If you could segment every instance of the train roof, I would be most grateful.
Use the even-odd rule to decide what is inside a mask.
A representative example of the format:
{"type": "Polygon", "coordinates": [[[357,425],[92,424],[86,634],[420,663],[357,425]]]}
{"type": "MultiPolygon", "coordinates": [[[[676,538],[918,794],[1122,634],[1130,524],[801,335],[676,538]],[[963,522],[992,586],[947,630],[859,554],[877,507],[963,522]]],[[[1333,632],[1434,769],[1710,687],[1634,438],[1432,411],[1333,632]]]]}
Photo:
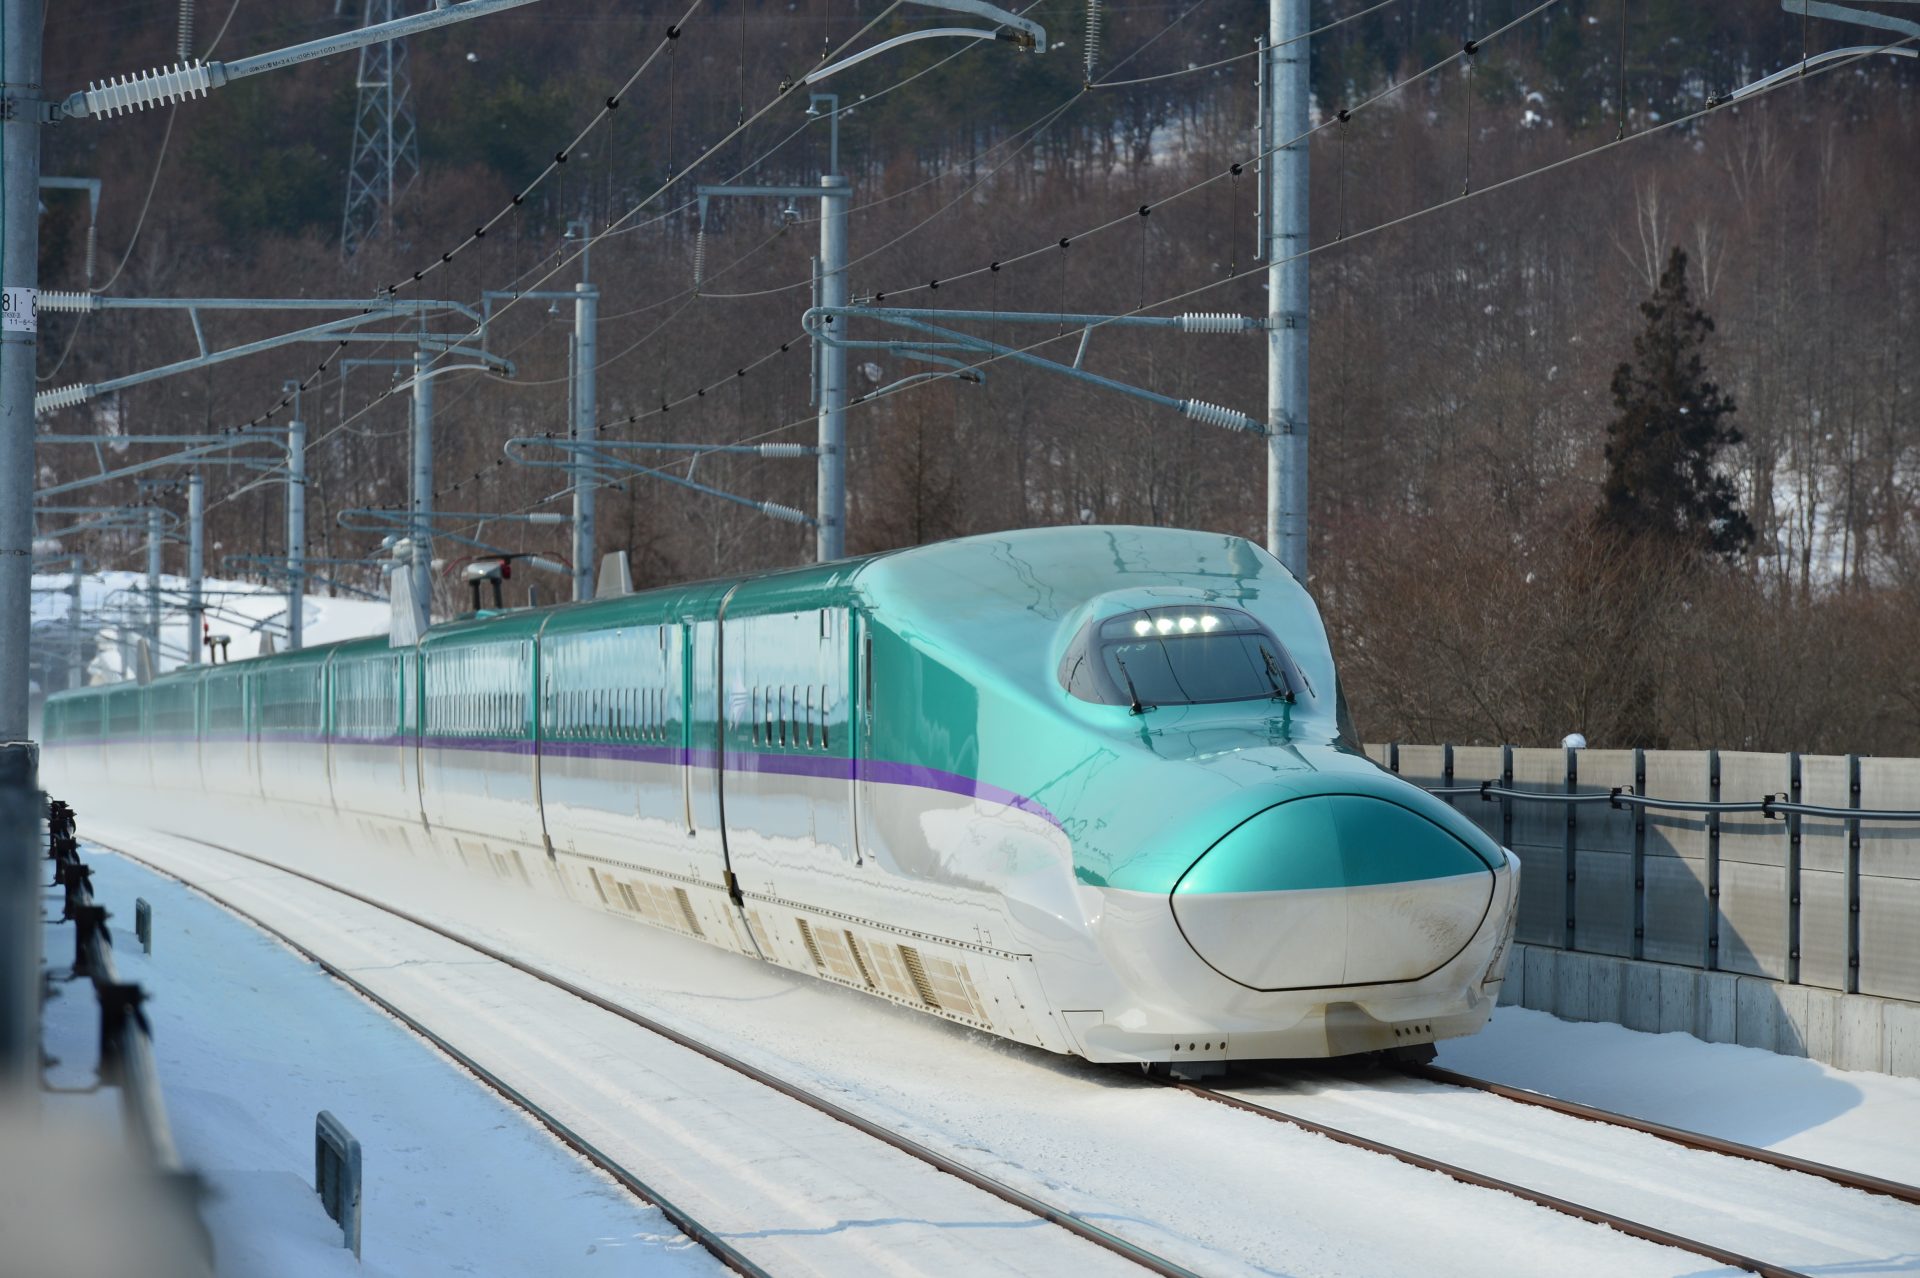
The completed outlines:
{"type": "MultiPolygon", "coordinates": [[[[731,617],[863,604],[878,607],[916,634],[953,648],[984,654],[989,665],[1013,659],[1012,635],[1051,633],[1103,598],[1171,591],[1226,601],[1266,601],[1262,611],[1301,660],[1316,667],[1311,655],[1327,646],[1317,613],[1300,584],[1266,550],[1237,535],[1143,526],[1093,525],[1021,529],[983,534],[836,561],[659,587],[613,598],[473,614],[433,625],[420,642],[423,648],[530,639],[536,635],[658,624],[714,614],[724,597],[731,617]]],[[[212,674],[284,667],[388,649],[386,637],[370,635],[212,666],[181,667],[154,680],[155,685],[202,678],[212,674]]],[[[67,696],[121,685],[108,685],[55,695],[67,696]]]]}

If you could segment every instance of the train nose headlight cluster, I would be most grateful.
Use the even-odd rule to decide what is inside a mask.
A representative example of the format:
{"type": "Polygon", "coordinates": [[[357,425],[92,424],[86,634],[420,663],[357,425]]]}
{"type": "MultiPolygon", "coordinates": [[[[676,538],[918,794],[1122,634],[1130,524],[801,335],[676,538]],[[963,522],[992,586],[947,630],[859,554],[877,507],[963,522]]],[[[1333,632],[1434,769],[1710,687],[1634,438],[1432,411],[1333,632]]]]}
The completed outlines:
{"type": "Polygon", "coordinates": [[[1194,951],[1224,977],[1261,991],[1417,981],[1450,961],[1465,948],[1485,918],[1495,883],[1492,866],[1467,844],[1423,816],[1392,802],[1363,795],[1335,794],[1295,799],[1272,806],[1233,829],[1194,863],[1174,888],[1170,904],[1181,931],[1194,951]]]}
{"type": "Polygon", "coordinates": [[[1210,633],[1220,626],[1220,619],[1214,615],[1189,616],[1175,618],[1163,617],[1155,619],[1140,618],[1133,623],[1133,633],[1137,636],[1145,637],[1156,632],[1163,635],[1174,633],[1191,634],[1197,630],[1203,633],[1210,633]]]}

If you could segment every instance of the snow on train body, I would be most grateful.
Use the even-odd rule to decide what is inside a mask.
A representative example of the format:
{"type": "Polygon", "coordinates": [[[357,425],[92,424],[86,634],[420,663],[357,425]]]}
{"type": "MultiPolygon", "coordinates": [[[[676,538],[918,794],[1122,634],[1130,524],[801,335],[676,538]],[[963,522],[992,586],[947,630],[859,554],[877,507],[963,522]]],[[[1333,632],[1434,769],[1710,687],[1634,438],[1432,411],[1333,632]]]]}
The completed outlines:
{"type": "Polygon", "coordinates": [[[294,842],[351,839],[438,855],[1024,1042],[1098,1061],[1192,1062],[1338,1055],[1424,1043],[1478,1030],[1493,1008],[1512,932],[1519,864],[1462,815],[1369,762],[1347,734],[1326,634],[1308,593],[1267,553],[1238,537],[1157,529],[1084,527],[1000,533],[832,564],[439,624],[411,649],[369,639],[167,675],[148,685],[76,690],[48,701],[46,767],[55,786],[105,780],[107,796],[151,826],[213,837],[246,812],[294,842]]]}

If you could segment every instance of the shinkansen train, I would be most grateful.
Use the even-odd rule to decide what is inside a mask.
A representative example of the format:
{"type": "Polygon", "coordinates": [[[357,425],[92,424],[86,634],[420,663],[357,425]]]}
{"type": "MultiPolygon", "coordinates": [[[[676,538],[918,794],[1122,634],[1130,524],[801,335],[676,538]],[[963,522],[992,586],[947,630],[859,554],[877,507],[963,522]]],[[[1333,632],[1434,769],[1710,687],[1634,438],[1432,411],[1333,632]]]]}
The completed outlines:
{"type": "Polygon", "coordinates": [[[552,607],[478,614],[432,627],[415,646],[368,638],[52,696],[45,711],[48,784],[152,828],[216,838],[269,829],[277,845],[438,857],[1055,1053],[1203,1073],[1227,1061],[1406,1051],[1481,1028],[1494,1006],[1513,930],[1519,862],[1458,812],[1369,762],[1354,740],[1322,621],[1307,591],[1266,551],[1239,537],[1150,528],[1078,527],[1000,533],[827,564],[552,607]]]}

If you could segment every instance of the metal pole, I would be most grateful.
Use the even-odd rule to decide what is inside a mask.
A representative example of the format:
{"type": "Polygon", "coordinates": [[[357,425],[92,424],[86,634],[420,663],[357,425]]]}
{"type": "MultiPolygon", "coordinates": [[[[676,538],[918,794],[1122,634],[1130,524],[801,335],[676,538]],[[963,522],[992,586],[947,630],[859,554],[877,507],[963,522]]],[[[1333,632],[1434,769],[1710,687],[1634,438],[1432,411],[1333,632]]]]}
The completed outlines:
{"type": "MultiPolygon", "coordinates": [[[[821,561],[837,560],[845,555],[846,498],[845,455],[846,352],[842,346],[822,343],[819,350],[819,436],[816,558],[821,561]]],[[[822,189],[819,306],[844,308],[848,303],[847,256],[850,185],[844,177],[830,173],[819,179],[822,189]]]]}
{"type": "Polygon", "coordinates": [[[0,912],[0,1089],[25,1093],[36,1083],[40,1066],[40,919],[37,750],[28,740],[29,660],[34,467],[34,412],[37,348],[35,297],[37,292],[42,0],[0,0],[0,70],[6,105],[0,124],[0,281],[6,304],[0,315],[0,912]]]}
{"type": "Polygon", "coordinates": [[[197,468],[189,475],[189,535],[186,664],[199,664],[202,658],[204,617],[203,593],[205,553],[205,475],[197,468]]]}
{"type": "Polygon", "coordinates": [[[430,527],[433,497],[433,380],[429,375],[433,354],[424,348],[415,348],[413,364],[412,481],[411,502],[412,524],[409,534],[412,554],[412,573],[418,629],[422,634],[430,623],[432,576],[430,527]]]}
{"type": "MultiPolygon", "coordinates": [[[[42,0],[0,0],[0,71],[7,105],[0,128],[0,280],[7,305],[0,315],[0,742],[23,741],[28,737],[29,642],[31,611],[32,506],[34,479],[34,398],[37,340],[33,295],[37,292],[42,0]]],[[[37,901],[30,899],[23,908],[35,910],[21,926],[38,935],[37,901]]],[[[30,1013],[38,1020],[37,1000],[30,1013]]],[[[38,981],[37,970],[24,978],[38,981]]]]}
{"type": "MultiPolygon", "coordinates": [[[[39,877],[41,861],[37,747],[27,740],[0,740],[0,904],[6,922],[0,928],[0,1101],[28,1097],[38,1080],[40,1066],[39,1023],[41,1006],[40,939],[42,928],[39,877]]],[[[17,5],[6,6],[8,33],[18,31],[17,5]]],[[[38,27],[32,28],[37,43],[38,27]]]]}
{"type": "Polygon", "coordinates": [[[287,519],[287,565],[288,646],[291,651],[303,647],[306,540],[306,427],[301,414],[299,382],[290,382],[282,389],[290,389],[294,397],[293,417],[289,424],[287,452],[286,511],[287,519]]]}
{"type": "Polygon", "coordinates": [[[146,631],[153,672],[158,673],[160,652],[162,541],[164,535],[162,510],[157,505],[149,508],[148,525],[146,587],[148,599],[148,611],[146,631]]]}
{"type": "MultiPolygon", "coordinates": [[[[572,439],[589,444],[596,439],[597,288],[584,281],[576,286],[572,439]]],[[[595,491],[591,479],[592,470],[583,452],[576,452],[577,463],[573,476],[573,597],[579,601],[593,598],[596,567],[595,491]]]]}
{"type": "Polygon", "coordinates": [[[84,684],[82,628],[82,579],[85,560],[82,556],[73,556],[70,561],[70,587],[69,636],[70,648],[68,688],[75,688],[84,684]]]}
{"type": "Polygon", "coordinates": [[[1269,438],[1267,546],[1303,583],[1307,578],[1308,418],[1308,267],[1302,254],[1308,246],[1308,147],[1309,49],[1305,34],[1309,29],[1308,0],[1269,0],[1269,145],[1278,148],[1266,162],[1268,222],[1268,415],[1269,438]]]}

